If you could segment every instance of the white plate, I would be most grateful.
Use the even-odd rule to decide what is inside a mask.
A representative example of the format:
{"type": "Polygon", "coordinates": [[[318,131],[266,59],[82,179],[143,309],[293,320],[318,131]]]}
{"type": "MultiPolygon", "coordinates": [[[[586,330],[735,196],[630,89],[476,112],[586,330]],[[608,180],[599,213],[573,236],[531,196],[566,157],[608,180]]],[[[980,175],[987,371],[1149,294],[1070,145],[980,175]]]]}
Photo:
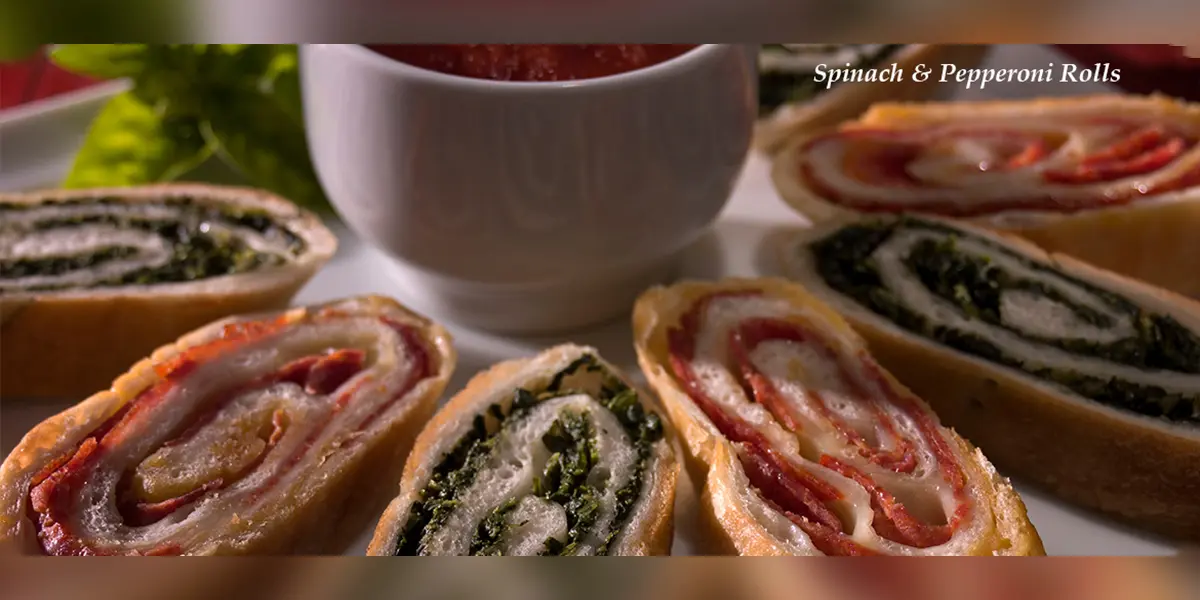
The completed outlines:
{"type": "MultiPolygon", "coordinates": [[[[758,265],[759,250],[765,235],[778,228],[805,224],[778,197],[768,179],[766,161],[752,155],[730,202],[714,229],[685,254],[684,276],[688,277],[753,276],[763,273],[758,265]]],[[[18,155],[45,157],[42,163],[22,161],[10,172],[8,160],[0,160],[0,190],[53,185],[70,165],[70,149],[82,139],[80,115],[99,109],[94,97],[60,104],[44,110],[27,112],[18,119],[0,119],[0,135],[6,148],[0,158],[18,155]],[[22,131],[19,148],[8,135],[15,130],[22,131]]],[[[1050,555],[1173,555],[1179,551],[1174,544],[1145,536],[1068,506],[1017,482],[1029,513],[1050,555]]],[[[608,359],[636,374],[637,370],[628,321],[624,320],[568,336],[532,338],[502,338],[447,325],[456,340],[461,361],[448,392],[459,390],[472,375],[498,361],[532,354],[549,345],[567,340],[595,346],[608,359]]],[[[405,301],[405,290],[382,274],[391,272],[386,256],[365,245],[337,221],[329,224],[341,241],[339,251],[331,261],[299,294],[295,302],[304,304],[367,293],[386,294],[405,301]]],[[[41,420],[68,406],[70,402],[32,403],[9,403],[4,407],[0,421],[0,448],[6,455],[24,432],[41,420]]],[[[1039,47],[999,48],[988,62],[996,66],[1039,65],[1057,58],[1039,47]]],[[[679,514],[675,554],[690,554],[692,514],[679,514]]],[[[1101,88],[1039,86],[1027,88],[1033,95],[1059,95],[1105,91],[1101,88]]],[[[368,529],[349,554],[362,554],[371,535],[368,529]]],[[[977,92],[967,92],[963,97],[981,98],[977,92]]],[[[681,508],[689,504],[681,493],[681,508]]]]}

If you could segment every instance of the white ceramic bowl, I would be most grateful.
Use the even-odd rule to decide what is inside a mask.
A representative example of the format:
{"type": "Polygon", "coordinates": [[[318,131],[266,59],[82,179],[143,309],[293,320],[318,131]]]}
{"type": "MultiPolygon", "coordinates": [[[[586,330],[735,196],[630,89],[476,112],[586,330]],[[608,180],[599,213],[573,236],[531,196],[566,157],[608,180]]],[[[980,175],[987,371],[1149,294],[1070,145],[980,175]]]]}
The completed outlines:
{"type": "Polygon", "coordinates": [[[503,82],[444,75],[398,62],[358,45],[310,45],[302,48],[301,69],[308,138],[318,175],[338,212],[355,232],[396,259],[396,276],[403,278],[414,308],[468,326],[511,333],[538,333],[568,329],[605,321],[626,313],[639,291],[672,275],[678,253],[702,234],[724,207],[747,155],[756,115],[755,46],[703,45],[664,63],[615,76],[566,82],[503,82]]]}

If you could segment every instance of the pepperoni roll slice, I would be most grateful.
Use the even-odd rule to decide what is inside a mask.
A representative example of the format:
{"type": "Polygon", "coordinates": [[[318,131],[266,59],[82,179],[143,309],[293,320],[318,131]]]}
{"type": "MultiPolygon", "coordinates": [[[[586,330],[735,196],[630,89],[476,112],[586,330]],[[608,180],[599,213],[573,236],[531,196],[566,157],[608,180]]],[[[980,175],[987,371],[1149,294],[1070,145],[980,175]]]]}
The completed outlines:
{"type": "Polygon", "coordinates": [[[942,425],[926,404],[878,365],[846,322],[799,287],[776,278],[709,283],[687,282],[646,292],[635,305],[634,324],[639,361],[686,446],[694,481],[703,483],[702,506],[713,548],[745,555],[1028,555],[1044,553],[1037,533],[1028,520],[1022,500],[979,451],[942,425]]]}
{"type": "Polygon", "coordinates": [[[797,140],[777,158],[772,171],[776,187],[787,202],[815,222],[846,213],[896,214],[905,212],[967,219],[1019,233],[1051,252],[1067,253],[1102,267],[1189,295],[1200,296],[1200,279],[1188,261],[1200,252],[1200,241],[1193,233],[1200,223],[1200,106],[1158,96],[1111,96],[977,103],[877,104],[857,121],[797,140]]]}
{"type": "Polygon", "coordinates": [[[1050,255],[1025,240],[964,223],[931,217],[867,217],[829,223],[789,238],[782,256],[789,275],[846,316],[865,338],[880,361],[933,406],[944,420],[989,454],[1004,471],[1047,487],[1067,500],[1117,516],[1136,525],[1177,536],[1200,537],[1200,306],[1176,295],[1060,255],[1050,255]]]}
{"type": "Polygon", "coordinates": [[[284,309],[294,294],[331,258],[338,242],[317,217],[280,198],[255,190],[194,184],[171,184],[117,189],[75,189],[0,195],[0,343],[7,351],[0,353],[0,394],[4,397],[79,398],[106,386],[129,365],[161,345],[210,322],[232,315],[284,309]]]}
{"type": "Polygon", "coordinates": [[[30,555],[174,555],[311,553],[340,552],[389,499],[418,430],[431,415],[457,360],[449,336],[441,327],[383,297],[364,297],[258,317],[237,317],[213,323],[155,351],[104,391],[33,428],[0,468],[0,543],[30,555]]]}
{"type": "Polygon", "coordinates": [[[367,554],[398,556],[431,555],[482,555],[617,556],[669,554],[672,542],[674,498],[678,464],[651,397],[635,388],[591,348],[567,344],[551,348],[534,357],[501,363],[478,375],[437,414],[421,434],[405,468],[400,491],[379,522],[367,554]]]}

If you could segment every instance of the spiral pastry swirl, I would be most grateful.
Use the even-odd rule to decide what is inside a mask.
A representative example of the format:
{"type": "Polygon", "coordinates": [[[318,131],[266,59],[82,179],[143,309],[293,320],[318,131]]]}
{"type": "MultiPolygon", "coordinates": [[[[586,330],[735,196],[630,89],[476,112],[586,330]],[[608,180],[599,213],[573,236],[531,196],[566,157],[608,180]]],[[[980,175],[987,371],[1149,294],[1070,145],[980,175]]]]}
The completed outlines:
{"type": "Polygon", "coordinates": [[[862,217],[838,221],[790,237],[782,256],[789,275],[848,317],[888,368],[935,406],[940,416],[987,452],[1003,469],[1051,488],[1071,500],[1173,534],[1200,535],[1200,511],[1193,500],[1200,491],[1200,477],[1192,466],[1200,455],[1200,315],[1194,304],[1167,292],[1061,255],[1048,255],[1029,242],[961,222],[911,215],[896,217],[862,217]]]}
{"type": "Polygon", "coordinates": [[[261,317],[232,318],[199,329],[137,364],[111,387],[31,430],[0,468],[0,540],[27,552],[54,555],[110,555],[245,554],[337,551],[385,500],[418,428],[430,415],[456,361],[445,331],[384,297],[363,297],[261,317]]]}
{"type": "Polygon", "coordinates": [[[318,218],[283,199],[258,190],[195,184],[168,184],[130,188],[65,190],[0,195],[0,345],[24,351],[0,353],[0,396],[9,397],[79,398],[106,386],[132,363],[164,343],[211,322],[228,316],[282,309],[302,285],[331,258],[338,242],[318,218]]]}
{"type": "Polygon", "coordinates": [[[133,193],[117,190],[0,196],[0,296],[8,296],[186,283],[279,268],[300,262],[311,253],[325,251],[327,232],[314,224],[310,215],[266,197],[229,195],[227,188],[215,193],[199,186],[186,193],[187,186],[164,186],[157,195],[149,195],[145,189],[133,193]]]}
{"type": "Polygon", "coordinates": [[[878,104],[858,120],[798,142],[779,158],[774,177],[785,198],[800,210],[817,218],[839,210],[876,213],[915,212],[957,217],[994,217],[1022,213],[1071,213],[1149,201],[1195,200],[1200,180],[1200,108],[1163,97],[1112,97],[984,103],[878,104]]]}
{"type": "Polygon", "coordinates": [[[677,469],[660,420],[646,399],[590,348],[568,345],[552,348],[534,358],[501,364],[477,377],[427,426],[407,467],[400,494],[380,521],[368,553],[382,555],[629,555],[666,554],[670,549],[674,485],[677,469]]]}
{"type": "Polygon", "coordinates": [[[835,313],[797,287],[776,279],[681,284],[649,291],[638,301],[635,318],[640,361],[707,477],[703,496],[717,537],[739,554],[912,555],[1037,554],[1042,547],[1019,498],[979,452],[941,425],[926,405],[879,366],[861,341],[835,313]]]}
{"type": "Polygon", "coordinates": [[[792,206],[815,223],[853,214],[920,214],[960,218],[1019,234],[1049,252],[1067,254],[1100,267],[1189,296],[1200,297],[1200,278],[1190,264],[1200,250],[1200,237],[1193,234],[1200,225],[1200,106],[1160,96],[1118,96],[1114,95],[1006,102],[877,104],[857,121],[798,140],[774,162],[772,177],[779,193],[792,206]]]}

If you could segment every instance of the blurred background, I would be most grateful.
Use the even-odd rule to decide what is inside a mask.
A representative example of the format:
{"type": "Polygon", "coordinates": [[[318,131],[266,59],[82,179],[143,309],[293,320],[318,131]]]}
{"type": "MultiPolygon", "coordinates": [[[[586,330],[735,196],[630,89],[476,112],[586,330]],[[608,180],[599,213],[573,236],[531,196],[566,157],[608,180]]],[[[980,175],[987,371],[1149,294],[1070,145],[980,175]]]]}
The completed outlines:
{"type": "MultiPolygon", "coordinates": [[[[1193,100],[1200,97],[1200,51],[1192,50],[1195,58],[1187,56],[1187,49],[1181,45],[1158,44],[1092,45],[1022,45],[1006,44],[997,46],[984,66],[995,68],[1015,68],[1041,64],[1047,60],[1073,60],[1081,64],[1110,63],[1123,72],[1120,88],[1137,93],[1160,92],[1193,100]]],[[[0,62],[0,78],[4,84],[0,89],[0,109],[7,109],[97,84],[101,80],[70,72],[50,61],[46,46],[26,50],[26,56],[0,62]]],[[[1006,86],[1006,91],[996,93],[1025,96],[1037,95],[1046,90],[1036,90],[1036,83],[1019,86],[1006,86]]],[[[981,95],[980,91],[964,90],[963,96],[981,95]]],[[[1046,84],[1046,89],[1059,88],[1053,84],[1046,84]]]]}
{"type": "Polygon", "coordinates": [[[230,600],[322,600],[328,598],[435,600],[550,600],[557,597],[578,600],[886,600],[1059,600],[1066,597],[1093,600],[1184,600],[1195,598],[1196,582],[1193,564],[1147,559],[1059,559],[1002,561],[871,559],[836,560],[773,558],[742,560],[725,558],[619,559],[596,561],[524,561],[515,559],[426,557],[418,560],[358,561],[347,559],[212,559],[201,561],[157,560],[152,567],[140,561],[73,561],[65,578],[61,561],[0,562],[5,597],[26,600],[48,600],[86,595],[97,600],[137,600],[223,598],[230,600]]]}

